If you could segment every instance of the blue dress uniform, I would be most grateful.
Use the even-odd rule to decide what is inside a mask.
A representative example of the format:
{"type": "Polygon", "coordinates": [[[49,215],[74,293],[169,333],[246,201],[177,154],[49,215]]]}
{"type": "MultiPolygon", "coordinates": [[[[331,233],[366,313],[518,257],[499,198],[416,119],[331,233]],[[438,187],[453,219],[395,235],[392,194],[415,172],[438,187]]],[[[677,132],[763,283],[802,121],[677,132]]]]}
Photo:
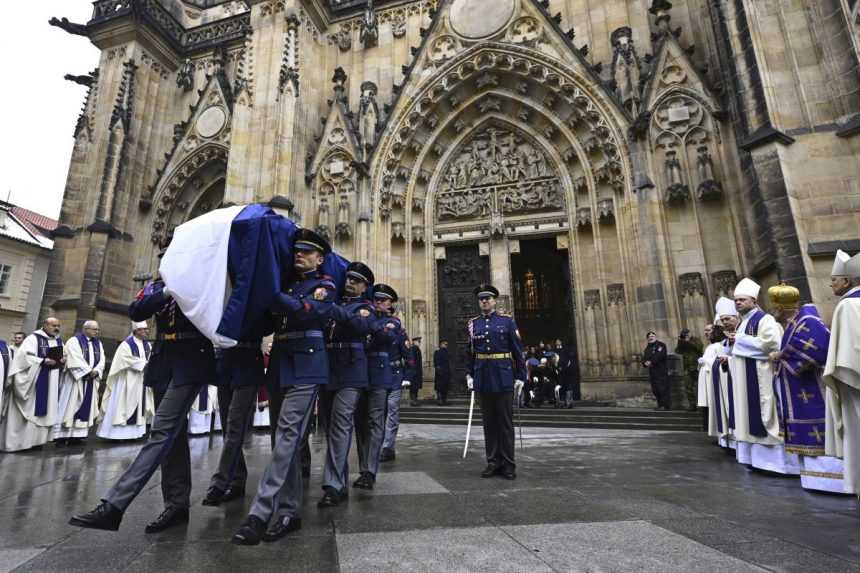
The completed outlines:
{"type": "MultiPolygon", "coordinates": [[[[327,418],[327,452],[322,484],[325,494],[317,505],[324,507],[337,505],[345,497],[348,480],[348,456],[353,434],[355,410],[361,395],[369,385],[368,361],[365,348],[368,335],[372,332],[375,318],[372,307],[368,301],[356,298],[344,298],[342,303],[332,308],[332,323],[328,332],[328,345],[330,372],[330,382],[326,388],[328,409],[324,414],[327,418]]],[[[366,274],[370,270],[358,263],[352,263],[366,274]]],[[[372,274],[364,279],[368,284],[372,283],[372,274]]]]}
{"type": "MultiPolygon", "coordinates": [[[[317,269],[303,273],[295,282],[288,284],[285,292],[280,293],[272,309],[273,314],[282,317],[277,327],[270,366],[276,368],[285,394],[278,421],[276,441],[269,466],[265,469],[247,519],[233,537],[233,543],[251,545],[264,541],[273,541],[300,527],[299,511],[302,503],[302,477],[298,453],[318,394],[319,386],[327,384],[329,379],[329,368],[324,335],[336,294],[334,281],[317,269]],[[260,532],[277,511],[277,519],[265,533],[260,532]]],[[[321,237],[305,228],[296,233],[295,250],[318,251],[324,255],[331,252],[330,245],[321,237]]]]}
{"type": "Polygon", "coordinates": [[[144,288],[129,308],[129,317],[136,322],[155,316],[157,335],[144,377],[144,384],[154,389],[157,409],[148,441],[141,449],[136,458],[103,499],[103,504],[90,513],[74,517],[69,522],[73,525],[103,529],[117,529],[124,511],[145,485],[160,464],[162,471],[162,491],[166,509],[159,518],[147,527],[147,532],[159,531],[177,523],[187,522],[191,483],[190,460],[187,436],[187,415],[202,386],[211,382],[215,375],[214,347],[185,316],[172,298],[164,292],[164,283],[159,279],[144,288]]]}
{"type": "Polygon", "coordinates": [[[391,320],[396,322],[397,326],[395,337],[389,347],[389,355],[392,371],[392,377],[387,400],[387,412],[385,428],[385,434],[382,446],[381,461],[390,461],[395,459],[396,438],[399,428],[399,422],[400,404],[402,396],[402,386],[407,370],[407,362],[410,356],[410,352],[405,343],[409,338],[399,319],[392,316],[391,320]]]}
{"type": "MultiPolygon", "coordinates": [[[[474,389],[480,396],[488,468],[482,475],[486,478],[500,473],[510,479],[515,479],[513,414],[512,396],[515,380],[525,380],[526,375],[522,344],[516,324],[511,316],[492,312],[470,319],[468,326],[470,345],[468,372],[473,379],[474,389]]],[[[481,296],[491,292],[494,297],[499,295],[494,287],[483,285],[475,293],[481,296]]]]}
{"type": "MultiPolygon", "coordinates": [[[[386,412],[389,389],[400,384],[393,375],[389,354],[392,346],[396,343],[400,324],[398,320],[374,310],[374,319],[370,338],[367,349],[369,385],[359,400],[355,415],[356,443],[360,469],[360,477],[353,483],[353,487],[372,490],[378,471],[385,430],[386,412]]],[[[384,295],[396,301],[397,295],[393,288],[379,284],[374,287],[374,297],[384,295]]]]}

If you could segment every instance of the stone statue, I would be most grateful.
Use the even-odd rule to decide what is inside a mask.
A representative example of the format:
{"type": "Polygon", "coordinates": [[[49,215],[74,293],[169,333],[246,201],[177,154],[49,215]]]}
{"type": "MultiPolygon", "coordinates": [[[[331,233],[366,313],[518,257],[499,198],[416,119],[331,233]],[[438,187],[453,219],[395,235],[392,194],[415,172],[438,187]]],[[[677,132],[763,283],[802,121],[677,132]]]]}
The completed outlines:
{"type": "Polygon", "coordinates": [[[184,92],[188,92],[192,90],[194,85],[194,66],[189,58],[186,58],[183,64],[178,71],[176,81],[179,88],[183,89],[184,92]]]}
{"type": "Polygon", "coordinates": [[[376,47],[378,40],[378,21],[373,4],[373,0],[368,0],[361,23],[360,36],[360,41],[365,48],[376,47]]]}
{"type": "Polygon", "coordinates": [[[350,204],[348,194],[344,193],[340,195],[338,206],[336,224],[335,230],[336,236],[344,238],[351,236],[350,217],[350,204]]]}
{"type": "Polygon", "coordinates": [[[615,85],[615,90],[624,107],[635,117],[639,113],[641,105],[640,78],[640,63],[633,44],[632,33],[630,27],[623,27],[615,30],[611,37],[613,47],[612,78],[615,85]]]}
{"type": "Polygon", "coordinates": [[[668,182],[670,186],[684,183],[682,182],[681,166],[674,151],[672,151],[667,153],[667,157],[665,163],[668,182]]]}
{"type": "Polygon", "coordinates": [[[378,104],[376,98],[378,91],[377,86],[372,82],[366,81],[361,84],[361,92],[359,108],[359,132],[362,144],[366,151],[374,146],[376,142],[376,133],[379,121],[379,113],[378,104]]]}
{"type": "Polygon", "coordinates": [[[703,181],[714,180],[712,159],[711,158],[707,146],[702,146],[698,148],[697,165],[700,180],[703,181]]]}

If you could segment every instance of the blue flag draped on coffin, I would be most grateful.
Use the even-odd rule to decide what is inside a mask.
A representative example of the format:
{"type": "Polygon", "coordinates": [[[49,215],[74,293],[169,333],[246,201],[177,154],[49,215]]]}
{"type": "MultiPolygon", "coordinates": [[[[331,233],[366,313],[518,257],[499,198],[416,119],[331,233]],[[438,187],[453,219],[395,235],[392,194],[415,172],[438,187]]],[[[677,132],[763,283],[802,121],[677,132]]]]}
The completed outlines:
{"type": "MultiPolygon", "coordinates": [[[[298,226],[265,205],[254,204],[214,210],[175,228],[174,237],[161,262],[160,273],[164,280],[166,289],[192,323],[219,348],[231,348],[240,340],[258,338],[271,332],[269,310],[276,295],[293,274],[293,241],[298,226]]],[[[341,291],[345,282],[348,261],[336,253],[331,253],[326,258],[322,271],[333,278],[341,291]]]]}
{"type": "Polygon", "coordinates": [[[780,392],[781,430],[784,435],[786,451],[806,455],[823,456],[825,443],[825,407],[824,390],[821,380],[821,373],[827,358],[830,334],[813,304],[801,306],[799,313],[789,324],[784,333],[781,346],[781,356],[776,377],[780,392]]]}

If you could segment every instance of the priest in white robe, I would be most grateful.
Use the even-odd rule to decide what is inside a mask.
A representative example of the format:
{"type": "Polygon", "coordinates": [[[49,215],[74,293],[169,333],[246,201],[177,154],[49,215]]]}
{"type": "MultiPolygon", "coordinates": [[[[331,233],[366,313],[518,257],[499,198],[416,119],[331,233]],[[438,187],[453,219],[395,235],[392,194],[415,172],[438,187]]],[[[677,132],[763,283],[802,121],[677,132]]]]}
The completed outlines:
{"type": "Polygon", "coordinates": [[[734,294],[735,306],[741,316],[741,322],[736,333],[728,336],[732,341],[730,368],[733,382],[735,415],[735,435],[737,442],[737,461],[759,469],[789,475],[800,475],[800,461],[796,454],[786,453],[780,433],[778,410],[778,398],[774,389],[774,368],[770,358],[771,353],[779,352],[783,331],[773,316],[762,311],[757,302],[761,286],[746,277],[735,287],[734,294]]]}
{"type": "Polygon", "coordinates": [[[722,342],[725,338],[717,316],[713,324],[709,324],[705,331],[707,345],[699,362],[698,385],[698,406],[703,408],[706,416],[706,426],[705,430],[709,436],[719,439],[719,432],[717,427],[720,405],[718,401],[718,395],[714,393],[719,391],[719,378],[714,378],[714,366],[722,348],[722,342]]]}
{"type": "Polygon", "coordinates": [[[218,387],[213,385],[201,386],[197,397],[194,401],[188,415],[188,433],[192,435],[204,435],[217,428],[213,428],[213,416],[218,410],[218,387]]]}
{"type": "Polygon", "coordinates": [[[715,358],[711,368],[711,384],[713,388],[712,395],[714,402],[714,413],[709,424],[709,435],[716,437],[720,446],[724,448],[737,449],[734,433],[735,422],[733,385],[729,368],[731,341],[727,335],[735,333],[740,322],[740,318],[733,300],[722,296],[715,305],[717,319],[722,331],[722,338],[715,350],[715,358]]]}
{"type": "Polygon", "coordinates": [[[5,397],[0,424],[0,451],[8,452],[25,450],[43,445],[50,440],[52,428],[57,418],[60,371],[64,364],[62,340],[59,336],[61,324],[58,319],[51,317],[45,320],[41,328],[26,338],[16,353],[9,370],[4,391],[5,397]]]}
{"type": "Polygon", "coordinates": [[[838,403],[838,414],[834,411],[826,420],[841,422],[841,427],[828,429],[828,438],[837,442],[828,444],[827,453],[834,453],[841,448],[844,465],[844,488],[847,493],[860,494],[860,253],[846,260],[844,255],[835,264],[831,284],[834,294],[841,297],[834,311],[828,353],[823,375],[825,384],[833,391],[830,406],[835,407],[838,403]]]}
{"type": "Polygon", "coordinates": [[[57,419],[54,426],[53,439],[70,443],[82,441],[88,437],[90,427],[94,425],[98,412],[98,397],[99,385],[103,377],[106,360],[103,346],[99,338],[99,324],[93,320],[88,320],[83,324],[82,331],[68,340],[65,345],[66,363],[61,382],[57,419]]]}
{"type": "Polygon", "coordinates": [[[145,436],[147,423],[154,415],[154,398],[152,389],[144,386],[144,371],[150,355],[151,347],[147,339],[148,327],[146,321],[132,323],[132,334],[119,344],[111,364],[101,404],[100,423],[96,434],[101,438],[111,440],[134,440],[145,436]]]}

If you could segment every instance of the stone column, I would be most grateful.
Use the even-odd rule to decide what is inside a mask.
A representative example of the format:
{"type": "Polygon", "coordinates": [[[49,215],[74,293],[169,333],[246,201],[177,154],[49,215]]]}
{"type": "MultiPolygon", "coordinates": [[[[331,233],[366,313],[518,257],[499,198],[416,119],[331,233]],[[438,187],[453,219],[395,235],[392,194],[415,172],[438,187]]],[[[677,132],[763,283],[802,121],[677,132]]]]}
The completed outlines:
{"type": "MultiPolygon", "coordinates": [[[[510,265],[510,252],[507,238],[503,236],[497,236],[491,238],[488,244],[487,248],[490,259],[490,283],[497,288],[500,294],[499,301],[500,312],[513,312],[512,287],[512,281],[510,265]]],[[[484,255],[482,243],[481,255],[484,255]]]]}

